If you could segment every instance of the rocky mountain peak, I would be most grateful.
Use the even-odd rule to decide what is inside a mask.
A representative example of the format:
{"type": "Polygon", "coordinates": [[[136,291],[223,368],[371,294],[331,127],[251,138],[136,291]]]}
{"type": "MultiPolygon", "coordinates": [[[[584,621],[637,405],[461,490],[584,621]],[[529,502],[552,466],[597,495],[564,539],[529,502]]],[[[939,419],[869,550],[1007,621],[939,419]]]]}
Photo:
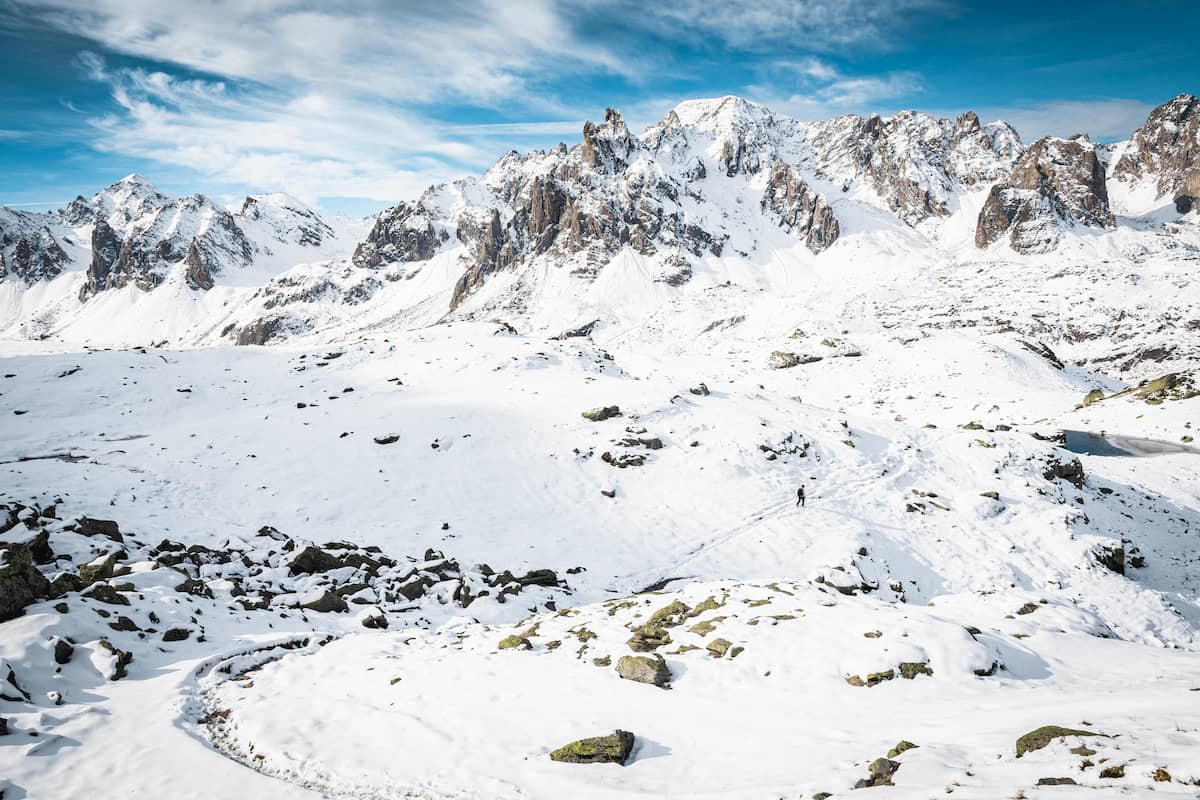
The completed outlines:
{"type": "Polygon", "coordinates": [[[623,169],[637,145],[636,140],[631,136],[623,119],[617,109],[607,108],[605,114],[605,121],[598,125],[589,121],[584,124],[583,135],[582,163],[586,166],[601,172],[611,173],[623,169]]]}
{"type": "Polygon", "coordinates": [[[1008,233],[1012,249],[1024,253],[1045,252],[1058,244],[1063,224],[1079,224],[1106,229],[1114,225],[1115,219],[1109,206],[1104,165],[1098,155],[1096,146],[1086,137],[1077,136],[1070,139],[1045,137],[1032,144],[1018,160],[1007,180],[993,186],[979,216],[976,233],[976,246],[987,247],[1008,233]]]}
{"type": "Polygon", "coordinates": [[[1190,179],[1189,175],[1200,168],[1200,99],[1193,95],[1184,93],[1154,109],[1149,115],[1145,124],[1135,131],[1127,147],[1113,169],[1114,178],[1130,182],[1154,180],[1157,197],[1195,197],[1182,191],[1190,179]]]}

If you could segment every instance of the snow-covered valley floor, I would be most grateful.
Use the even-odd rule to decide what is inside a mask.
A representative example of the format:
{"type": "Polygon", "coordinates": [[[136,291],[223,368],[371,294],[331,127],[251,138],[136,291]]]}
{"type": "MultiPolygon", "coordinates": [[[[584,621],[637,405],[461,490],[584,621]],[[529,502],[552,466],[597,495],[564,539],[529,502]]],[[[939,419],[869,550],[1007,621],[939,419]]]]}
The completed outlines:
{"type": "Polygon", "coordinates": [[[938,329],[911,340],[851,327],[820,362],[769,370],[769,346],[653,343],[653,334],[547,340],[488,323],[456,323],[332,344],[63,352],[32,342],[4,343],[0,365],[0,502],[9,571],[20,549],[52,588],[0,627],[1,791],[12,798],[153,797],[573,798],[660,797],[804,798],[849,796],[877,763],[872,797],[1200,796],[1200,457],[1188,447],[1146,457],[1076,455],[1045,439],[1060,430],[1096,431],[1184,444],[1200,420],[1200,398],[1150,400],[1096,374],[1057,366],[1010,334],[938,329]],[[627,765],[557,763],[546,755],[566,743],[619,730],[636,736],[627,765]],[[1098,735],[1048,734],[1018,758],[1018,738],[1048,724],[1098,735]],[[641,658],[663,687],[621,677],[622,657],[641,658]]]}

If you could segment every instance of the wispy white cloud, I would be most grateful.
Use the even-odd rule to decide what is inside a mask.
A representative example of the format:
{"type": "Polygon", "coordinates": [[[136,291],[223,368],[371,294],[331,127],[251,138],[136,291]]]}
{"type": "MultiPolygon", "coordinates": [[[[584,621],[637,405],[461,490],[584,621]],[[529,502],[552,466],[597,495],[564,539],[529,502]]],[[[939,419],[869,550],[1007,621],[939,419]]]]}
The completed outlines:
{"type": "Polygon", "coordinates": [[[597,0],[592,6],[620,8],[641,24],[657,28],[664,35],[716,40],[732,46],[750,49],[774,46],[782,42],[800,46],[811,51],[831,51],[851,44],[886,50],[895,46],[900,31],[919,16],[954,12],[950,0],[759,0],[751,3],[708,0],[678,0],[661,3],[646,3],[639,0],[597,0]]]}
{"type": "Polygon", "coordinates": [[[776,110],[801,119],[821,119],[845,113],[894,110],[896,100],[911,98],[922,90],[922,77],[913,71],[896,71],[873,75],[850,75],[825,61],[815,58],[806,58],[798,61],[781,61],[773,63],[770,82],[748,87],[748,91],[754,98],[776,110]]]}
{"type": "MultiPolygon", "coordinates": [[[[95,149],[192,171],[225,189],[284,190],[311,200],[326,196],[350,196],[390,202],[417,194],[429,183],[487,167],[503,148],[533,139],[577,140],[583,121],[602,110],[582,107],[569,89],[572,81],[613,75],[634,82],[644,79],[646,53],[633,53],[622,37],[590,35],[597,19],[621,20],[639,34],[631,40],[653,36],[753,50],[797,41],[810,53],[837,47],[887,50],[914,12],[932,13],[945,9],[944,0],[767,0],[752,5],[704,0],[659,4],[612,0],[445,0],[435,4],[368,0],[335,6],[315,0],[193,0],[183,4],[152,0],[6,0],[27,18],[93,41],[98,52],[136,57],[161,66],[128,67],[126,60],[89,53],[79,55],[80,70],[109,88],[115,108],[90,120],[95,149]],[[445,109],[467,107],[503,121],[490,124],[440,123],[445,109]]],[[[819,58],[797,57],[772,68],[787,79],[748,89],[755,98],[800,117],[826,116],[917,91],[920,77],[908,72],[850,76],[819,58]]],[[[684,97],[643,97],[622,109],[633,128],[653,122],[684,97]]]]}
{"type": "Polygon", "coordinates": [[[1144,123],[1150,111],[1154,108],[1153,104],[1130,99],[1102,99],[1091,101],[1064,100],[1023,105],[980,108],[977,113],[986,120],[1002,119],[1017,129],[1024,141],[1031,142],[1043,136],[1052,135],[1065,137],[1078,133],[1087,133],[1094,139],[1104,141],[1124,140],[1144,123]]]}

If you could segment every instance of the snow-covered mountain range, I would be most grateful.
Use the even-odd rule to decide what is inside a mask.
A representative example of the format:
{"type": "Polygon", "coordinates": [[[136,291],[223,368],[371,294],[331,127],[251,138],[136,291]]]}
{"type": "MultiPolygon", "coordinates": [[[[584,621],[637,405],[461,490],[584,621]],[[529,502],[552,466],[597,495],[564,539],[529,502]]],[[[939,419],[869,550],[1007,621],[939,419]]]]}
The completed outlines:
{"type": "Polygon", "coordinates": [[[805,800],[859,796],[904,800],[1051,797],[1195,798],[1200,781],[1200,328],[1200,101],[1186,94],[1156,109],[1127,142],[1100,145],[1083,136],[1023,143],[1009,125],[918,114],[799,122],[734,97],[683,103],[638,136],[611,110],[573,146],[506,156],[482,176],[446,183],[363,221],[328,217],[284,195],[253,196],[229,209],[205,197],[168,198],[137,174],[53,213],[0,212],[0,800],[124,796],[290,800],[734,798],[805,800]]]}
{"type": "MultiPolygon", "coordinates": [[[[201,195],[170,199],[137,174],[55,212],[42,214],[0,208],[0,331],[11,337],[48,338],[91,345],[263,343],[322,332],[335,338],[382,324],[421,325],[445,319],[503,318],[524,331],[571,327],[583,307],[603,322],[631,321],[627,294],[653,295],[637,312],[643,317],[729,282],[737,286],[768,282],[776,264],[795,275],[855,273],[855,287],[903,303],[910,298],[893,283],[907,268],[955,264],[960,277],[982,269],[992,280],[1012,272],[1015,291],[1027,286],[1022,270],[1035,265],[1055,274],[1106,265],[1191,262],[1199,251],[1192,205],[1200,191],[1196,160],[1200,102],[1187,94],[1158,107],[1127,142],[1099,146],[1083,135],[1024,143],[1003,121],[983,125],[972,111],[952,121],[909,111],[890,118],[847,116],[819,123],[802,123],[736,97],[684,102],[637,137],[611,108],[602,123],[585,125],[580,144],[524,154],[509,153],[483,175],[438,185],[367,220],[329,219],[286,195],[250,197],[234,212],[201,195]]],[[[1049,337],[1071,343],[1086,315],[1066,312],[1057,320],[1007,320],[1020,329],[1050,326],[1049,337]]],[[[1132,334],[1140,350],[1159,350],[1192,319],[1167,319],[1159,340],[1132,334]]],[[[1121,363],[1139,358],[1132,348],[1121,363]]]]}

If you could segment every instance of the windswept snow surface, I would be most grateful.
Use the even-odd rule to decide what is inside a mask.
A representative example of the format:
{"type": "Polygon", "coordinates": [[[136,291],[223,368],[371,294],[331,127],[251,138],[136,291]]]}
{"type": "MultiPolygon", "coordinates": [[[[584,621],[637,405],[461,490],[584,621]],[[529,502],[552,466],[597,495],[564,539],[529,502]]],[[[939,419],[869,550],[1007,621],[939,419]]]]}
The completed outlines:
{"type": "Polygon", "coordinates": [[[1200,457],[1186,452],[1139,458],[1080,456],[1082,482],[1046,475],[1076,457],[1039,436],[1070,428],[1177,441],[1200,422],[1200,397],[1149,404],[1106,377],[1053,363],[1014,335],[937,328],[912,337],[855,319],[794,321],[804,334],[750,345],[762,317],[730,324],[739,337],[681,340],[654,328],[597,327],[590,338],[544,339],[483,322],[375,334],[338,345],[60,352],[44,342],[12,345],[0,365],[2,503],[20,503],[56,514],[4,532],[5,541],[26,541],[45,527],[56,559],[42,569],[53,577],[120,549],[129,573],[102,580],[129,604],[105,603],[94,587],[35,603],[0,628],[0,662],[30,699],[8,689],[0,705],[10,733],[0,741],[5,797],[76,798],[103,792],[137,797],[542,798],[843,796],[902,738],[918,745],[874,796],[1002,798],[1053,792],[1063,796],[1195,797],[1200,770],[1200,561],[1200,457]],[[287,566],[307,542],[338,555],[339,542],[375,548],[430,579],[415,601],[392,595],[360,567],[305,574],[287,566]],[[690,609],[659,649],[672,676],[670,690],[621,679],[614,670],[636,629],[676,599],[690,609]],[[555,764],[546,753],[568,742],[620,728],[638,736],[628,766],[555,764]],[[529,587],[498,602],[487,572],[550,569],[565,585],[529,587]],[[1112,738],[1070,737],[1017,759],[1015,739],[1045,724],[1094,731],[1112,738]],[[772,371],[765,355],[785,343],[823,360],[772,371]],[[125,542],[80,534],[75,518],[116,519],[125,542]],[[331,587],[346,587],[347,612],[296,609],[331,587]],[[196,565],[172,563],[163,539],[194,549],[196,565]],[[462,578],[433,575],[440,553],[457,560],[462,578]],[[133,656],[123,678],[102,639],[133,656]],[[621,415],[594,423],[580,412],[615,404],[621,415]],[[74,656],[60,667],[53,658],[58,640],[74,642],[74,656]],[[1072,777],[1079,787],[1034,788],[1040,778],[1072,777]],[[525,636],[533,649],[497,649],[507,635],[525,636]],[[1123,576],[1098,560],[1121,546],[1123,576]],[[848,682],[891,670],[894,678],[861,687],[848,682]],[[902,677],[900,664],[921,664],[933,673],[902,677]],[[732,649],[719,659],[705,649],[719,637],[732,649]],[[373,614],[387,619],[386,630],[363,627],[373,614]],[[1097,387],[1109,398],[1076,408],[1097,387]],[[798,484],[808,486],[806,507],[794,504],[798,484]],[[163,641],[174,628],[188,629],[186,640],[163,641]],[[641,455],[641,466],[611,465],[641,455]]]}

